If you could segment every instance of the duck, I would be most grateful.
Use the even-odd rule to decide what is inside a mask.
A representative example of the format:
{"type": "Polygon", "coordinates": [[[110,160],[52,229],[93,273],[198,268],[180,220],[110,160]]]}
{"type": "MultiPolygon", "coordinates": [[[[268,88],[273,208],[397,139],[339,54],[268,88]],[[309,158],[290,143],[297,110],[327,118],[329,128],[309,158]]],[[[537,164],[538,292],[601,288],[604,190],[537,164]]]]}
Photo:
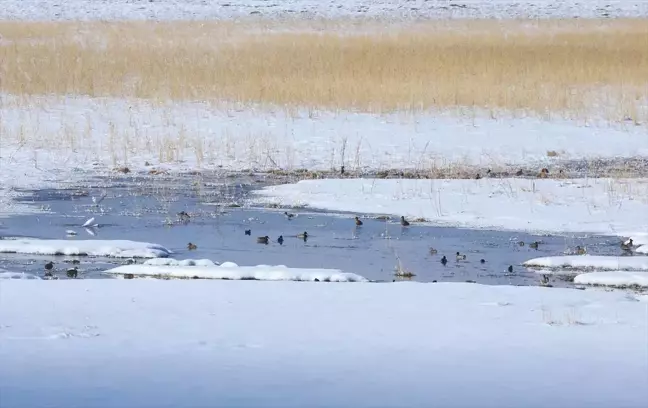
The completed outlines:
{"type": "Polygon", "coordinates": [[[188,250],[193,250],[197,249],[197,245],[193,244],[194,243],[189,242],[187,246],[188,250]]]}
{"type": "Polygon", "coordinates": [[[300,234],[297,235],[297,238],[300,238],[304,240],[305,242],[308,238],[308,233],[305,231],[304,233],[300,234]]]}
{"type": "Polygon", "coordinates": [[[456,257],[457,261],[464,260],[466,260],[466,255],[464,254],[460,254],[460,252],[456,252],[456,257]]]}
{"type": "Polygon", "coordinates": [[[549,276],[545,274],[542,275],[541,284],[543,286],[547,286],[549,283],[549,276]]]}
{"type": "Polygon", "coordinates": [[[401,216],[400,222],[402,226],[409,226],[410,224],[405,218],[404,216],[401,216]]]}
{"type": "Polygon", "coordinates": [[[251,229],[247,229],[246,231],[245,229],[245,234],[246,236],[250,236],[251,234],[251,229]]]}
{"type": "Polygon", "coordinates": [[[363,222],[359,219],[360,218],[356,216],[355,218],[355,222],[356,226],[362,226],[363,224],[363,222]]]}
{"type": "Polygon", "coordinates": [[[480,263],[483,264],[486,262],[485,259],[480,259],[480,263]]]}
{"type": "Polygon", "coordinates": [[[280,235],[277,240],[277,242],[281,245],[283,244],[284,240],[283,236],[281,235],[280,235]]]}
{"type": "Polygon", "coordinates": [[[522,241],[519,241],[518,244],[521,248],[523,246],[526,244],[522,241]]]}
{"type": "Polygon", "coordinates": [[[626,241],[627,242],[622,242],[620,246],[624,251],[629,251],[632,249],[633,245],[633,239],[631,238],[626,241]]]}
{"type": "Polygon", "coordinates": [[[78,268],[76,267],[68,269],[67,268],[66,274],[68,278],[75,278],[76,280],[78,273],[78,268]]]}
{"type": "Polygon", "coordinates": [[[53,261],[49,261],[51,262],[46,263],[44,267],[45,269],[49,271],[53,269],[53,265],[54,265],[53,261]]]}
{"type": "Polygon", "coordinates": [[[518,177],[523,175],[523,170],[519,169],[521,170],[519,170],[515,173],[516,177],[517,175],[518,177]]]}
{"type": "Polygon", "coordinates": [[[284,212],[284,215],[290,220],[295,217],[295,214],[289,213],[288,212],[284,212]]]}
{"type": "Polygon", "coordinates": [[[446,265],[448,261],[447,260],[446,256],[444,255],[441,259],[441,263],[444,265],[446,265]]]}
{"type": "Polygon", "coordinates": [[[190,217],[188,213],[184,211],[182,211],[177,214],[180,218],[181,221],[189,221],[190,219],[190,217]]]}
{"type": "Polygon", "coordinates": [[[513,267],[514,266],[510,265],[507,270],[508,270],[509,273],[513,273],[513,267]]]}
{"type": "Polygon", "coordinates": [[[265,236],[261,237],[257,237],[257,243],[264,244],[268,244],[269,240],[269,238],[268,236],[265,236]]]}
{"type": "Polygon", "coordinates": [[[576,246],[576,248],[575,250],[577,255],[582,255],[586,254],[586,249],[580,246],[576,246]]]}
{"type": "Polygon", "coordinates": [[[438,251],[434,248],[430,248],[429,253],[431,254],[429,255],[434,255],[438,253],[438,251]]]}
{"type": "Polygon", "coordinates": [[[530,248],[535,249],[537,250],[539,245],[539,243],[540,242],[536,241],[530,244],[529,245],[530,248]]]}

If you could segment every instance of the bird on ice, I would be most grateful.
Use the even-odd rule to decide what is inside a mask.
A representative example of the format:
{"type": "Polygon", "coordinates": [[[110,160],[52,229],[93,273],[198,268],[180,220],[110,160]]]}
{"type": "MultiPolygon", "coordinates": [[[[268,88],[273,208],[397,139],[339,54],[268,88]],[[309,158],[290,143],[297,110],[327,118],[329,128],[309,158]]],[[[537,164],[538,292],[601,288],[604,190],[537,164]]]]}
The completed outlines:
{"type": "Polygon", "coordinates": [[[96,218],[92,217],[86,221],[82,226],[82,227],[87,228],[87,227],[94,228],[98,227],[98,225],[99,224],[95,223],[95,219],[96,218]]]}

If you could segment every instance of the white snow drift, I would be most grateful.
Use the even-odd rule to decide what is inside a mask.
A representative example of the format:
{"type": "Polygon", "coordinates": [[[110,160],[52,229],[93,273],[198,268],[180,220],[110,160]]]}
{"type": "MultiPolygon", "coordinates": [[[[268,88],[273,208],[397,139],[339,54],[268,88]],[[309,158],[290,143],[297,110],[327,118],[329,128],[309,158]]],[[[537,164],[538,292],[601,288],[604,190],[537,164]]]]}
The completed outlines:
{"type": "Polygon", "coordinates": [[[141,242],[126,240],[64,240],[27,238],[29,239],[6,239],[0,240],[0,253],[13,253],[51,255],[103,256],[105,257],[128,258],[146,258],[165,257],[169,256],[172,252],[160,245],[151,243],[141,242]]]}
{"type": "Polygon", "coordinates": [[[219,266],[213,264],[208,266],[202,259],[198,262],[190,260],[186,262],[180,261],[170,262],[166,265],[161,262],[153,262],[153,264],[135,265],[124,265],[104,272],[108,274],[118,275],[131,274],[137,276],[153,276],[183,278],[217,279],[236,280],[311,281],[317,280],[331,282],[369,282],[366,278],[356,274],[343,272],[335,269],[321,269],[289,268],[283,265],[275,266],[262,265],[254,266],[239,266],[231,262],[226,262],[219,266]]]}
{"type": "Polygon", "coordinates": [[[614,235],[621,231],[648,232],[648,179],[586,179],[564,180],[536,179],[493,179],[485,178],[478,180],[329,179],[325,180],[306,180],[293,184],[271,186],[255,193],[257,203],[273,203],[286,206],[306,206],[312,208],[360,213],[404,215],[409,218],[424,218],[437,225],[560,233],[565,232],[585,232],[614,235]]]}
{"type": "Polygon", "coordinates": [[[39,280],[42,279],[38,276],[30,273],[9,271],[1,268],[0,269],[0,279],[32,279],[39,280]]]}
{"type": "Polygon", "coordinates": [[[535,258],[527,261],[523,263],[524,266],[531,267],[560,268],[587,269],[608,270],[629,270],[648,271],[648,257],[640,256],[598,256],[584,255],[582,256],[555,256],[535,258]]]}
{"type": "Polygon", "coordinates": [[[594,285],[617,286],[622,287],[634,285],[648,287],[648,272],[613,271],[608,271],[604,272],[595,272],[580,274],[574,278],[574,283],[594,285]]]}
{"type": "Polygon", "coordinates": [[[316,405],[330,407],[479,407],[493,408],[526,406],[543,407],[608,407],[641,408],[648,406],[645,382],[648,357],[648,322],[646,304],[639,296],[621,292],[579,291],[566,289],[445,283],[346,284],[334,285],[297,282],[179,281],[138,280],[0,281],[0,392],[3,408],[33,406],[101,408],[132,407],[211,406],[300,407],[316,405]]]}

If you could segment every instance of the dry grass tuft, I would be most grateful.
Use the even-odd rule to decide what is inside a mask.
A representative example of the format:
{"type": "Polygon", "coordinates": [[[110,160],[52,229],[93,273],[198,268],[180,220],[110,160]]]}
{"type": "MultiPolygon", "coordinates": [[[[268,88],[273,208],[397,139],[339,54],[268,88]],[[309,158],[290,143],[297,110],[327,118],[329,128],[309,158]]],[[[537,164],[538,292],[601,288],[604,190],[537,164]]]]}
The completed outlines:
{"type": "Polygon", "coordinates": [[[607,119],[645,121],[648,111],[648,25],[645,20],[494,21],[430,22],[380,31],[375,23],[353,24],[344,35],[337,34],[341,24],[301,23],[297,28],[268,23],[197,22],[61,23],[0,22],[0,90],[17,95],[40,94],[82,94],[94,96],[124,96],[160,100],[187,100],[230,101],[337,109],[353,108],[366,111],[419,110],[463,106],[489,109],[523,110],[542,115],[561,113],[573,116],[589,116],[593,110],[607,119]]]}

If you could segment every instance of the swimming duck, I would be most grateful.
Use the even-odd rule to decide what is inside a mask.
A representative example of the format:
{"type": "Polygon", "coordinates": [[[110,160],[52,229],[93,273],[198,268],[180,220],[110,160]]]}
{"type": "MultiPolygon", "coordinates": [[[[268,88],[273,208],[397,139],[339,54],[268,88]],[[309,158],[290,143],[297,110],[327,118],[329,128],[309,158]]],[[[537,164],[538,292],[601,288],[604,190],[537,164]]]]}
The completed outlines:
{"type": "Polygon", "coordinates": [[[187,246],[188,250],[193,250],[197,249],[197,245],[193,244],[194,243],[189,242],[187,246]]]}
{"type": "Polygon", "coordinates": [[[188,213],[184,211],[181,211],[181,212],[177,214],[180,218],[181,221],[185,222],[190,220],[190,217],[188,213]]]}
{"type": "Polygon", "coordinates": [[[360,218],[356,216],[355,218],[355,222],[356,226],[362,226],[363,224],[363,222],[359,219],[360,218]]]}
{"type": "Polygon", "coordinates": [[[519,170],[514,174],[517,176],[522,176],[523,174],[523,170],[519,169],[521,170],[519,170]]]}
{"type": "Polygon", "coordinates": [[[305,231],[304,233],[300,234],[297,235],[297,238],[300,238],[304,240],[305,242],[308,238],[308,233],[305,231]]]}
{"type": "Polygon", "coordinates": [[[264,244],[268,244],[269,240],[269,238],[268,236],[264,236],[262,237],[258,237],[257,239],[257,243],[264,244]]]}
{"type": "Polygon", "coordinates": [[[576,249],[576,254],[578,255],[582,255],[586,254],[586,249],[580,246],[577,246],[576,249]]]}
{"type": "Polygon", "coordinates": [[[480,263],[483,264],[486,262],[485,259],[480,259],[480,263]]]}
{"type": "Polygon", "coordinates": [[[622,242],[620,246],[624,251],[629,251],[631,250],[633,246],[633,242],[632,237],[625,242],[622,242]]]}
{"type": "Polygon", "coordinates": [[[464,260],[466,260],[466,255],[464,254],[460,254],[460,252],[456,252],[456,257],[457,261],[464,260]]]}
{"type": "Polygon", "coordinates": [[[537,250],[539,245],[539,242],[536,241],[530,244],[529,245],[530,248],[535,249],[537,250]]]}
{"type": "Polygon", "coordinates": [[[519,240],[518,245],[522,247],[523,246],[526,244],[522,241],[520,241],[519,240]]]}
{"type": "Polygon", "coordinates": [[[513,273],[513,267],[514,266],[510,265],[507,270],[508,270],[509,273],[513,273]]]}
{"type": "Polygon", "coordinates": [[[77,267],[75,267],[73,268],[67,269],[66,274],[68,278],[77,278],[78,271],[77,267]]]}
{"type": "Polygon", "coordinates": [[[295,214],[290,213],[286,212],[284,212],[284,214],[289,220],[295,217],[295,214]]]}
{"type": "Polygon", "coordinates": [[[437,254],[438,251],[434,248],[430,248],[429,253],[431,254],[429,255],[433,255],[437,254]]]}
{"type": "Polygon", "coordinates": [[[46,263],[44,267],[45,269],[49,271],[53,269],[53,263],[51,260],[50,262],[46,263]]]}
{"type": "Polygon", "coordinates": [[[407,220],[406,221],[404,216],[401,216],[400,222],[402,226],[409,226],[410,224],[407,220]]]}
{"type": "Polygon", "coordinates": [[[283,236],[281,234],[277,240],[277,242],[281,245],[283,244],[284,240],[283,236]]]}
{"type": "Polygon", "coordinates": [[[251,234],[251,229],[247,229],[249,230],[245,230],[245,234],[246,236],[250,236],[251,234]]]}
{"type": "Polygon", "coordinates": [[[444,255],[441,260],[441,263],[444,265],[446,265],[448,261],[447,260],[446,256],[444,255]]]}

